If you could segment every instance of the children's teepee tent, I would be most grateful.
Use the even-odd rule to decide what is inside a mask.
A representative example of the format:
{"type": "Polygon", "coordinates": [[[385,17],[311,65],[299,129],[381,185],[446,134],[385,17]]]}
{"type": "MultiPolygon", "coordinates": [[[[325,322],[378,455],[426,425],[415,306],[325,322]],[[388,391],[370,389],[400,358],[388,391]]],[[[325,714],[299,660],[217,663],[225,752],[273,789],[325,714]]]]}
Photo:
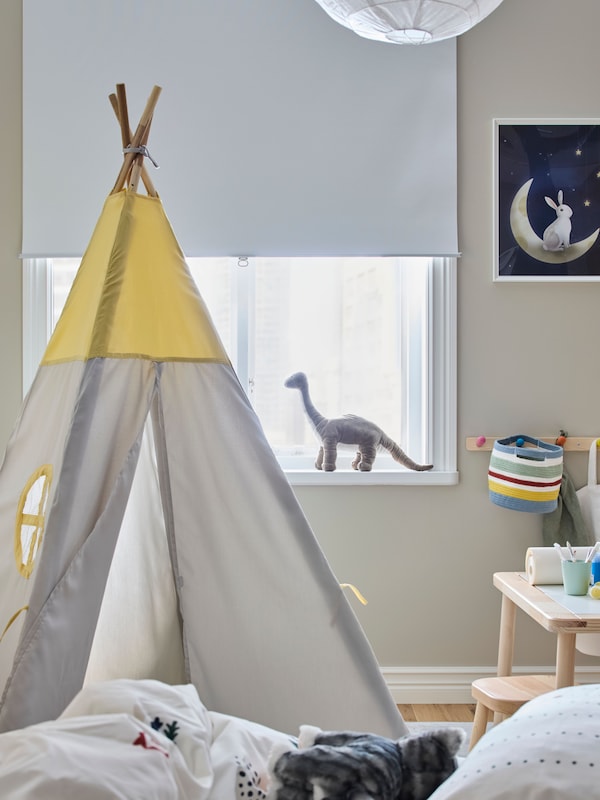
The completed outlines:
{"type": "Polygon", "coordinates": [[[407,730],[385,685],[372,652],[295,499],[230,364],[191,277],[162,206],[142,163],[159,86],[154,88],[134,135],[130,133],[123,85],[112,100],[121,125],[125,159],[114,188],[105,203],[70,294],[11,437],[0,473],[0,529],[4,545],[0,565],[0,683],[4,687],[0,710],[0,729],[7,730],[56,717],[87,680],[121,677],[152,677],[172,683],[193,682],[207,707],[293,733],[304,721],[326,728],[353,728],[399,736],[407,730]],[[149,194],[136,192],[140,176],[149,194]]]}

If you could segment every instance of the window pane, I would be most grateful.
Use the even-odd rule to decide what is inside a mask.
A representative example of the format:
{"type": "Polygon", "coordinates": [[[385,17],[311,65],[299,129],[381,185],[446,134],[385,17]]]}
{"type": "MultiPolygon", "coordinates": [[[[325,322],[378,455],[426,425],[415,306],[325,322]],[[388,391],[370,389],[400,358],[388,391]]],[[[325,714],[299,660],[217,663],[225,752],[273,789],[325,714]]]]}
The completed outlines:
{"type": "MultiPolygon", "coordinates": [[[[416,461],[426,461],[429,414],[428,319],[430,260],[385,257],[313,258],[190,258],[188,264],[224,345],[260,419],[269,442],[286,467],[312,468],[318,444],[304,409],[299,390],[284,387],[285,379],[298,370],[307,373],[312,402],[325,417],[356,414],[375,422],[416,461]]],[[[79,262],[73,259],[55,259],[52,264],[53,286],[53,323],[58,319],[79,262]]],[[[398,465],[385,452],[378,454],[374,469],[399,469],[398,465]]],[[[354,448],[339,449],[338,469],[349,469],[354,448]]]]}
{"type": "MultiPolygon", "coordinates": [[[[312,400],[323,416],[332,417],[353,413],[374,421],[393,438],[399,440],[402,408],[401,347],[399,308],[401,285],[401,269],[398,258],[257,259],[256,267],[254,336],[255,344],[255,367],[252,399],[272,446],[279,451],[314,452],[315,438],[303,409],[299,391],[284,388],[284,381],[292,372],[301,371],[307,373],[312,400]]],[[[347,468],[349,464],[340,462],[339,467],[347,468]]]]}
{"type": "Polygon", "coordinates": [[[235,259],[223,258],[192,258],[187,260],[188,265],[202,297],[208,308],[215,326],[232,363],[236,362],[236,349],[235,344],[237,327],[235,315],[237,307],[235,287],[235,259]]]}
{"type": "Polygon", "coordinates": [[[53,294],[52,303],[52,328],[53,330],[61,314],[68,295],[80,263],[80,259],[66,258],[61,259],[57,258],[52,260],[52,290],[53,294]]]}

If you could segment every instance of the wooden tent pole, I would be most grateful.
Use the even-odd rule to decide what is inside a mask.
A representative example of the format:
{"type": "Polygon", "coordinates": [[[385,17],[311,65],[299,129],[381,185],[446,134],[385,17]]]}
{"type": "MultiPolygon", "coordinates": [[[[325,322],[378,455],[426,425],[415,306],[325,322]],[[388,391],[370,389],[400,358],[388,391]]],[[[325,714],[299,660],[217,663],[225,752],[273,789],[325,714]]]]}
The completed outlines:
{"type": "MultiPolygon", "coordinates": [[[[123,148],[128,147],[132,139],[132,133],[130,128],[127,107],[124,84],[117,84],[117,94],[113,93],[108,96],[120,126],[122,143],[123,148]]],[[[149,196],[157,197],[158,195],[147,169],[142,162],[141,177],[147,192],[149,196]]]]}
{"type": "MultiPolygon", "coordinates": [[[[134,148],[139,147],[143,142],[152,119],[153,113],[159,96],[162,89],[158,86],[154,86],[141,117],[136,130],[132,138],[130,146],[134,148]]],[[[112,189],[111,194],[119,192],[123,187],[127,176],[137,155],[135,152],[126,152],[123,163],[118,176],[112,189]]]]}
{"type": "Polygon", "coordinates": [[[127,139],[127,142],[123,141],[123,146],[126,147],[131,142],[132,136],[128,112],[125,84],[121,83],[116,85],[116,91],[117,105],[122,134],[123,139],[127,139]]]}
{"type": "MultiPolygon", "coordinates": [[[[138,185],[142,170],[144,167],[144,154],[137,154],[132,166],[129,178],[128,187],[129,191],[137,192],[138,185]]],[[[151,117],[145,129],[143,137],[140,146],[146,146],[149,137],[150,127],[152,121],[151,117]]]]}
{"type": "MultiPolygon", "coordinates": [[[[137,192],[140,177],[145,167],[143,154],[137,154],[133,162],[131,170],[129,174],[128,185],[130,191],[137,192]]],[[[117,84],[117,97],[119,105],[119,110],[123,109],[125,114],[123,122],[126,126],[131,141],[131,133],[129,125],[126,96],[124,84],[117,84]]],[[[149,136],[150,127],[152,120],[151,116],[142,139],[139,146],[146,146],[149,136]]]]}

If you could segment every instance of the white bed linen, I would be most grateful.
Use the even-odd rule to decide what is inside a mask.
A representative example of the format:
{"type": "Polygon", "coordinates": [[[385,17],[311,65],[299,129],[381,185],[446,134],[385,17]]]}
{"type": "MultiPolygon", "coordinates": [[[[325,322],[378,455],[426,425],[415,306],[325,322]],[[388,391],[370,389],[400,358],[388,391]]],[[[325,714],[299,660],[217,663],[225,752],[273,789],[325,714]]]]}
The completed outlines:
{"type": "Polygon", "coordinates": [[[267,758],[274,743],[293,741],[288,735],[248,721],[208,711],[201,702],[193,685],[171,686],[153,680],[117,680],[88,685],[73,701],[59,719],[2,734],[0,738],[0,797],[19,800],[189,800],[236,800],[250,796],[258,800],[264,795],[267,758]],[[174,723],[177,731],[174,742],[163,732],[174,723]]]}
{"type": "Polygon", "coordinates": [[[430,800],[591,800],[600,796],[600,683],[563,688],[541,695],[523,706],[511,717],[490,729],[462,762],[458,770],[430,796],[430,800]]]}

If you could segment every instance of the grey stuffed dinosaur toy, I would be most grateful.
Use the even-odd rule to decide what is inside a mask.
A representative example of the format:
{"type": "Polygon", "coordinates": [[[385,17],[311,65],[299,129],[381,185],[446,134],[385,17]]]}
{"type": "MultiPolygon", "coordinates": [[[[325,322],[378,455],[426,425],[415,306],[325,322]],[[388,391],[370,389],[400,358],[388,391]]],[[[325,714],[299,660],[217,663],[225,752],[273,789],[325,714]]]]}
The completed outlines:
{"type": "Polygon", "coordinates": [[[307,376],[302,372],[296,372],[287,379],[284,384],[287,388],[296,388],[300,390],[306,413],[317,435],[322,443],[314,466],[319,470],[332,471],[336,470],[337,450],[338,443],[357,446],[357,452],[352,464],[353,469],[361,471],[371,471],[379,447],[386,449],[397,462],[414,471],[424,471],[432,469],[433,464],[419,464],[412,460],[383,430],[373,423],[361,417],[353,415],[346,415],[338,418],[328,419],[317,410],[310,397],[307,376]]]}

